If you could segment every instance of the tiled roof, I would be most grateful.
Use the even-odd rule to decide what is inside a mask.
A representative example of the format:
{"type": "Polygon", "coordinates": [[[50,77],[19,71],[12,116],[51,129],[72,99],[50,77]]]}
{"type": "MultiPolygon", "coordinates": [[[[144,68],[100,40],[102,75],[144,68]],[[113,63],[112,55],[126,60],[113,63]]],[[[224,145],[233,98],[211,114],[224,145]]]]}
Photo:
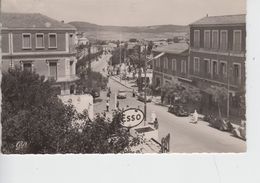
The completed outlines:
{"type": "Polygon", "coordinates": [[[76,30],[76,28],[71,25],[64,23],[61,22],[41,14],[37,13],[2,13],[0,18],[0,22],[1,22],[3,28],[35,28],[50,29],[54,28],[63,29],[71,29],[76,30]]]}
{"type": "Polygon", "coordinates": [[[216,16],[207,16],[189,25],[223,25],[240,24],[245,24],[246,22],[246,15],[244,14],[240,14],[238,15],[234,15],[216,16]]]}
{"type": "Polygon", "coordinates": [[[165,46],[161,46],[153,49],[152,51],[161,52],[169,53],[174,54],[180,54],[188,50],[189,47],[187,43],[172,43],[174,44],[170,44],[165,46]]]}

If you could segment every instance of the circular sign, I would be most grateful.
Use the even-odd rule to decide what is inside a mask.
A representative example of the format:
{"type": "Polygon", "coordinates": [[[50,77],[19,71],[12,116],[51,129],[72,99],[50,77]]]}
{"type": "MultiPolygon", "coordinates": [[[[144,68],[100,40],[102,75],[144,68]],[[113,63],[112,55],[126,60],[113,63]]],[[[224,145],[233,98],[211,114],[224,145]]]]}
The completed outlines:
{"type": "Polygon", "coordinates": [[[142,110],[134,108],[130,108],[128,109],[127,109],[121,113],[121,125],[128,128],[134,127],[139,125],[144,119],[144,114],[142,110]]]}

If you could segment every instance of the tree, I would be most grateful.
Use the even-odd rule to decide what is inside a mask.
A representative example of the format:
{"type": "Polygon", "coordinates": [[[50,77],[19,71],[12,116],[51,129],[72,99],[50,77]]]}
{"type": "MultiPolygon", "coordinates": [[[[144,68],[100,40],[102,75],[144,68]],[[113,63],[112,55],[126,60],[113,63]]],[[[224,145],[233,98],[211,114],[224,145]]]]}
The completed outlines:
{"type": "Polygon", "coordinates": [[[226,109],[227,101],[227,96],[228,92],[226,88],[222,87],[214,86],[212,86],[208,88],[207,87],[206,91],[211,94],[213,101],[217,106],[218,112],[218,114],[220,118],[222,117],[222,113],[223,113],[221,109],[226,109]]]}
{"type": "Polygon", "coordinates": [[[201,98],[202,97],[201,93],[199,89],[195,87],[187,85],[182,85],[184,84],[177,82],[173,82],[175,83],[168,84],[163,86],[162,91],[162,92],[164,95],[164,97],[168,98],[170,103],[178,102],[185,103],[189,103],[194,105],[197,106],[200,104],[201,98]]]}
{"type": "Polygon", "coordinates": [[[12,153],[31,153],[35,154],[46,153],[52,154],[57,153],[122,153],[131,151],[131,146],[141,143],[140,139],[131,137],[128,131],[120,125],[120,119],[121,117],[119,112],[115,112],[112,121],[106,119],[98,114],[93,121],[89,121],[86,110],[81,114],[76,111],[72,104],[64,105],[61,101],[55,94],[51,82],[43,80],[45,79],[34,73],[19,70],[15,69],[3,74],[2,85],[2,114],[1,118],[2,128],[2,152],[7,154],[12,153]],[[82,125],[71,125],[78,121],[82,121],[82,125]]]}

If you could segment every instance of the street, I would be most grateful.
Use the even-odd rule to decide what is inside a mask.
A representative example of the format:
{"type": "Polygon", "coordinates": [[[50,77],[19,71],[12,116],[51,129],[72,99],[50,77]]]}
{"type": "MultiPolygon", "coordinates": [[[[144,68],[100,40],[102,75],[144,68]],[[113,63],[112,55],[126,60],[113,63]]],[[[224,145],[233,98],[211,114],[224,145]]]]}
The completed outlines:
{"type": "MultiPolygon", "coordinates": [[[[211,153],[218,152],[242,152],[246,151],[246,142],[240,139],[234,137],[229,133],[218,130],[209,126],[207,122],[199,121],[198,124],[191,124],[191,117],[178,117],[168,112],[167,111],[167,107],[156,104],[152,102],[147,104],[147,122],[149,122],[153,110],[156,114],[159,122],[159,135],[160,139],[170,133],[170,152],[186,153],[205,152],[211,153]]],[[[126,108],[127,106],[137,108],[143,109],[145,104],[132,97],[132,89],[124,86],[125,81],[122,80],[123,85],[117,79],[110,78],[108,83],[108,87],[110,87],[112,92],[109,103],[110,105],[110,111],[107,116],[111,116],[111,109],[115,109],[115,95],[118,90],[123,90],[127,92],[127,99],[118,99],[120,108],[126,108]]],[[[94,113],[104,112],[106,108],[106,101],[107,97],[106,95],[107,91],[102,91],[100,97],[96,101],[94,105],[94,113]]],[[[103,55],[99,61],[93,62],[92,67],[93,71],[103,72],[102,69],[107,66],[107,61],[111,55],[103,55]]]]}

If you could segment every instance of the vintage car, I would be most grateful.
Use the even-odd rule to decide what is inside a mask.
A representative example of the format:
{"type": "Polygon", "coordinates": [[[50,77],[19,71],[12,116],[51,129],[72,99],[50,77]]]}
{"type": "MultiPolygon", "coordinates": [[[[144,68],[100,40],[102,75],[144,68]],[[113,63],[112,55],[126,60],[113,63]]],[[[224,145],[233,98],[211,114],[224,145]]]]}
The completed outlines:
{"type": "MultiPolygon", "coordinates": [[[[142,102],[145,102],[145,96],[144,92],[141,92],[138,96],[138,100],[142,102]]],[[[148,95],[146,95],[146,102],[151,102],[152,100],[152,96],[148,95]]]]}
{"type": "Polygon", "coordinates": [[[168,111],[169,112],[176,115],[177,116],[185,117],[189,116],[189,113],[184,109],[185,108],[181,105],[176,104],[178,105],[173,105],[169,106],[168,111]]]}
{"type": "Polygon", "coordinates": [[[117,94],[117,99],[126,99],[127,96],[126,91],[119,90],[117,94]]]}
{"type": "Polygon", "coordinates": [[[211,126],[222,131],[227,131],[229,132],[233,131],[234,127],[233,126],[229,121],[222,118],[217,117],[219,118],[214,117],[216,118],[212,118],[209,122],[211,126]]]}

